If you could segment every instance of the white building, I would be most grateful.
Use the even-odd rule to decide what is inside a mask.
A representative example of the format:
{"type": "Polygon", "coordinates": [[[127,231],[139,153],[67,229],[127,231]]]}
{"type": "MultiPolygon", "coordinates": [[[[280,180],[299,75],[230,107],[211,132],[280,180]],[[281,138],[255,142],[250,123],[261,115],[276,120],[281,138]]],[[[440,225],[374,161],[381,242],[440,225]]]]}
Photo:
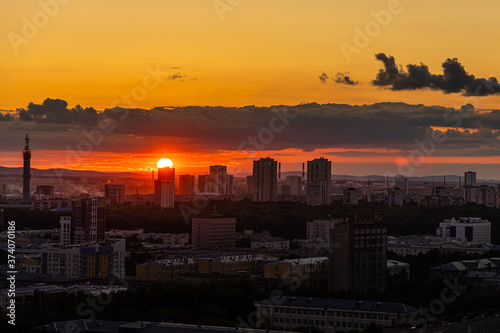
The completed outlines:
{"type": "Polygon", "coordinates": [[[452,218],[440,223],[439,227],[436,232],[436,235],[443,240],[456,240],[462,242],[468,242],[476,244],[482,244],[491,243],[491,223],[487,220],[483,220],[478,217],[461,217],[458,219],[452,218]]]}
{"type": "Polygon", "coordinates": [[[324,241],[329,242],[329,230],[339,223],[348,221],[348,219],[337,218],[339,219],[317,220],[312,221],[314,222],[307,222],[307,239],[321,239],[324,241]]]}
{"type": "Polygon", "coordinates": [[[389,273],[391,276],[395,276],[399,274],[400,272],[405,271],[406,274],[409,279],[410,277],[410,264],[407,263],[394,260],[387,260],[387,269],[389,273]]]}

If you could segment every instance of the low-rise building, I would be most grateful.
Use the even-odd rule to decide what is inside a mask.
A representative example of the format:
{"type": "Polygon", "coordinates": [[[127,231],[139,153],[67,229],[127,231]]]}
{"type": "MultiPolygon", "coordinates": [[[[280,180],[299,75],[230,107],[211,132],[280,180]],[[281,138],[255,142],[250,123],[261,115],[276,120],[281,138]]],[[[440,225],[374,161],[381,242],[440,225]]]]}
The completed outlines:
{"type": "Polygon", "coordinates": [[[294,283],[298,284],[311,285],[311,286],[316,285],[322,281],[327,283],[328,275],[328,267],[329,257],[313,257],[311,258],[290,259],[267,263],[264,267],[264,278],[273,278],[292,279],[294,283]]]}
{"type": "Polygon", "coordinates": [[[279,296],[256,302],[257,314],[257,326],[277,327],[286,330],[295,330],[301,327],[314,327],[325,333],[332,333],[341,331],[360,330],[368,327],[373,323],[380,327],[385,327],[408,323],[412,315],[418,313],[417,309],[403,303],[342,299],[313,298],[299,297],[279,296]]]}
{"type": "Polygon", "coordinates": [[[280,237],[260,237],[254,240],[251,240],[251,248],[257,249],[259,248],[263,248],[275,250],[288,250],[290,246],[290,241],[280,237]]]}

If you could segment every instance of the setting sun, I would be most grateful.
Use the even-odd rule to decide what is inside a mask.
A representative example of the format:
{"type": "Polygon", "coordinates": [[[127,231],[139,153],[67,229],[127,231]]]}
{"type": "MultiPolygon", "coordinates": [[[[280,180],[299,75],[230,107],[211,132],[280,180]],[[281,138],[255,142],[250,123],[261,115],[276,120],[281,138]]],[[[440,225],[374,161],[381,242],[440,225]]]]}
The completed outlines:
{"type": "Polygon", "coordinates": [[[170,159],[166,158],[161,158],[157,163],[157,168],[173,167],[173,163],[170,159]]]}

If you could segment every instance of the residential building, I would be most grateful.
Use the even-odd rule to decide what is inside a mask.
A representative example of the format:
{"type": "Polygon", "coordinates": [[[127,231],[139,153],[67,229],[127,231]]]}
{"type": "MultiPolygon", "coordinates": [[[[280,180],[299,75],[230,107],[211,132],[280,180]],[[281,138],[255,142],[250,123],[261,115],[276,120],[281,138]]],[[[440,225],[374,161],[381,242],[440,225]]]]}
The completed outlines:
{"type": "Polygon", "coordinates": [[[302,195],[302,177],[298,176],[287,176],[285,182],[290,188],[290,192],[289,194],[293,196],[298,196],[302,195]]]}
{"type": "Polygon", "coordinates": [[[125,185],[124,185],[105,184],[105,198],[109,200],[111,204],[121,204],[125,202],[125,185]]]}
{"type": "Polygon", "coordinates": [[[60,219],[60,244],[64,246],[68,246],[68,245],[72,244],[71,216],[61,216],[60,219]]]}
{"type": "Polygon", "coordinates": [[[331,175],[332,169],[331,162],[321,156],[321,158],[312,160],[307,162],[307,203],[313,206],[325,204],[328,205],[331,203],[331,175]]]}
{"type": "Polygon", "coordinates": [[[186,174],[184,175],[179,175],[179,195],[194,195],[195,193],[195,176],[193,175],[186,174]]]}
{"type": "Polygon", "coordinates": [[[105,236],[105,214],[106,204],[104,200],[94,199],[81,199],[73,203],[73,212],[71,222],[72,235],[71,244],[79,244],[87,242],[95,242],[104,240],[105,236]]]}
{"type": "Polygon", "coordinates": [[[343,204],[350,205],[358,205],[359,203],[359,192],[357,189],[353,188],[348,188],[343,191],[343,204]]]}
{"type": "Polygon", "coordinates": [[[330,229],[335,227],[336,224],[340,223],[344,223],[349,221],[348,219],[336,218],[337,219],[314,220],[311,222],[307,222],[307,229],[306,233],[307,235],[307,239],[311,240],[316,239],[321,239],[328,244],[330,240],[330,229]]]}
{"type": "Polygon", "coordinates": [[[155,182],[155,204],[161,207],[162,209],[167,208],[173,208],[175,200],[175,168],[171,167],[158,168],[158,178],[155,182]]]}
{"type": "Polygon", "coordinates": [[[387,261],[386,257],[387,245],[387,232],[385,228],[372,222],[359,222],[351,223],[347,222],[337,224],[330,231],[330,260],[329,289],[334,291],[343,290],[366,294],[369,290],[373,290],[383,292],[386,287],[387,261]]]}
{"type": "Polygon", "coordinates": [[[226,218],[219,216],[213,216],[208,218],[192,218],[192,244],[195,246],[204,248],[223,247],[235,247],[236,222],[236,218],[226,218]]]}
{"type": "Polygon", "coordinates": [[[219,195],[227,195],[227,167],[222,165],[214,165],[209,167],[210,176],[208,186],[208,192],[219,195]]]}
{"type": "Polygon", "coordinates": [[[267,157],[253,162],[253,188],[252,186],[253,194],[252,199],[255,201],[276,201],[278,193],[277,172],[277,168],[278,162],[271,158],[267,157]]]}
{"type": "Polygon", "coordinates": [[[201,193],[207,193],[208,191],[208,186],[210,178],[210,175],[206,174],[202,174],[204,175],[198,175],[198,191],[201,193]]]}
{"type": "Polygon", "coordinates": [[[290,241],[286,239],[279,237],[267,237],[261,236],[256,239],[252,239],[251,242],[251,248],[257,249],[262,248],[264,248],[272,250],[288,250],[290,245],[290,241]]]}

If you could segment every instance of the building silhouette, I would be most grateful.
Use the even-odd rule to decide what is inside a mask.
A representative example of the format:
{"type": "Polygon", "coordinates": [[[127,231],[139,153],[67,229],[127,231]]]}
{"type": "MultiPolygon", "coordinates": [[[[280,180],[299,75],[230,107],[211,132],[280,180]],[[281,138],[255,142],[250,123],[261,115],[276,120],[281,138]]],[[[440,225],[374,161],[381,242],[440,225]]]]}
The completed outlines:
{"type": "Polygon", "coordinates": [[[70,244],[94,243],[105,239],[105,211],[106,203],[104,200],[94,199],[81,199],[73,203],[73,212],[71,220],[71,225],[70,244]]]}
{"type": "Polygon", "coordinates": [[[227,167],[222,165],[214,165],[209,167],[210,179],[208,186],[208,192],[219,195],[227,195],[227,167]]]}
{"type": "Polygon", "coordinates": [[[253,162],[253,192],[252,199],[255,201],[277,201],[278,189],[277,174],[277,170],[278,162],[268,157],[253,162]]]}
{"type": "Polygon", "coordinates": [[[193,175],[186,174],[184,175],[179,175],[179,195],[194,195],[195,193],[195,176],[193,175]]]}
{"type": "Polygon", "coordinates": [[[24,162],[23,167],[23,202],[29,202],[30,200],[30,180],[31,176],[30,171],[30,167],[31,151],[29,145],[29,139],[30,141],[28,134],[26,134],[25,141],[25,147],[23,153],[23,158],[24,162]]]}
{"type": "Polygon", "coordinates": [[[125,185],[107,184],[105,184],[105,198],[109,200],[110,200],[111,203],[120,204],[124,203],[125,201],[125,185]]]}
{"type": "Polygon", "coordinates": [[[321,158],[312,160],[307,162],[307,203],[313,206],[325,204],[327,205],[331,204],[331,173],[332,169],[331,162],[326,159],[321,157],[321,158]]]}
{"type": "Polygon", "coordinates": [[[162,168],[159,168],[157,173],[159,178],[155,181],[155,204],[162,208],[173,208],[175,199],[175,168],[171,167],[166,167],[162,168]]]}
{"type": "Polygon", "coordinates": [[[387,263],[386,255],[387,247],[387,229],[373,222],[335,223],[335,227],[330,229],[329,291],[345,290],[351,292],[364,295],[371,290],[381,292],[385,291],[386,285],[387,263]]]}

